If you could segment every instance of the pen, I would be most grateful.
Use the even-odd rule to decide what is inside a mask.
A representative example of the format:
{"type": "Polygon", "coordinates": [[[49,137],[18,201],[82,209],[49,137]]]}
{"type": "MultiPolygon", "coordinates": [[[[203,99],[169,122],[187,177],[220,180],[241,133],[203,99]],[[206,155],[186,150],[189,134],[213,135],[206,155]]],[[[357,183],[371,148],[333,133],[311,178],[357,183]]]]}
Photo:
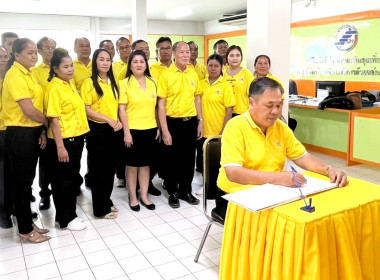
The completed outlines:
{"type": "Polygon", "coordinates": [[[308,206],[308,204],[306,202],[305,197],[302,192],[301,189],[301,187],[297,179],[295,174],[298,172],[292,167],[294,166],[291,166],[291,167],[293,178],[296,184],[297,188],[298,188],[301,195],[301,197],[303,200],[306,206],[308,206]]]}

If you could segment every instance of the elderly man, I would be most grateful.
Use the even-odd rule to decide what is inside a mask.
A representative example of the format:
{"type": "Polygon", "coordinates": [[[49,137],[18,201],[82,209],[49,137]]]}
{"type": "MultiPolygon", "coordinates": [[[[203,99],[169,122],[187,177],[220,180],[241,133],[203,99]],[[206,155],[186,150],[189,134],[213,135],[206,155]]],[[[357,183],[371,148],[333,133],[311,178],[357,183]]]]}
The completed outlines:
{"type": "Polygon", "coordinates": [[[108,39],[104,40],[99,43],[99,49],[103,49],[107,50],[110,54],[112,62],[115,55],[115,49],[114,45],[112,41],[108,39]]]}
{"type": "Polygon", "coordinates": [[[79,93],[83,83],[87,78],[91,77],[92,71],[92,62],[90,58],[91,53],[91,49],[90,42],[87,38],[84,37],[75,39],[74,46],[74,50],[77,55],[77,59],[73,62],[75,71],[74,72],[74,77],[75,85],[79,93]]]}
{"type": "MultiPolygon", "coordinates": [[[[282,95],[284,91],[280,84],[271,78],[264,77],[255,80],[251,85],[249,91],[249,111],[230,120],[225,127],[222,138],[222,148],[221,167],[218,179],[218,186],[227,193],[238,186],[250,184],[255,185],[269,183],[292,187],[297,186],[290,172],[282,171],[287,157],[301,168],[330,177],[331,181],[341,187],[347,185],[347,177],[344,172],[325,163],[307,152],[304,146],[297,140],[288,126],[278,118],[281,114],[283,103],[282,95]]],[[[296,177],[300,184],[307,183],[302,173],[297,173],[296,177]]]]}
{"type": "Polygon", "coordinates": [[[199,79],[196,73],[188,66],[190,59],[190,48],[186,42],[181,41],[173,44],[173,51],[175,62],[159,76],[157,91],[158,101],[158,113],[162,131],[162,135],[164,144],[164,155],[166,160],[165,183],[169,196],[169,205],[174,208],[178,208],[180,205],[178,198],[184,200],[191,204],[198,204],[200,201],[191,194],[192,187],[191,184],[194,174],[195,160],[195,152],[196,138],[200,139],[203,135],[203,124],[201,106],[201,92],[199,79]]]}
{"type": "Polygon", "coordinates": [[[131,51],[130,41],[125,37],[120,37],[116,42],[116,49],[121,59],[115,62],[114,62],[112,66],[115,79],[116,78],[118,77],[120,72],[123,68],[127,66],[128,60],[132,50],[131,51]]]}

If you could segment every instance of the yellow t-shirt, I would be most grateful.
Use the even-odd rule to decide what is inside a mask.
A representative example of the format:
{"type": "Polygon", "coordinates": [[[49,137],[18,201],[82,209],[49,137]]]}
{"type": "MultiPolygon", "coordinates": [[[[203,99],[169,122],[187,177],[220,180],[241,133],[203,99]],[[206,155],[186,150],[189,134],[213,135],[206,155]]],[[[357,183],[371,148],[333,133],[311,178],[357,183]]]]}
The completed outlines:
{"type": "MultiPolygon", "coordinates": [[[[127,66],[127,63],[123,62],[121,59],[117,61],[112,64],[113,73],[115,80],[118,80],[119,75],[122,69],[127,66]]],[[[126,74],[126,70],[125,68],[125,72],[126,74]]],[[[125,73],[124,76],[125,78],[125,73]]]]}
{"type": "Polygon", "coordinates": [[[208,74],[207,69],[207,68],[204,64],[196,63],[195,68],[193,64],[189,63],[190,68],[192,68],[197,74],[200,81],[201,81],[206,78],[207,74],[208,74]]]}
{"type": "Polygon", "coordinates": [[[82,84],[87,78],[91,77],[92,73],[92,61],[89,62],[87,66],[81,62],[77,59],[73,62],[73,63],[75,71],[74,72],[74,79],[76,88],[78,92],[80,92],[82,84]]]}
{"type": "Polygon", "coordinates": [[[25,99],[30,99],[33,104],[33,106],[41,112],[43,112],[43,91],[40,85],[32,77],[33,74],[16,61],[8,71],[5,76],[3,84],[2,99],[3,112],[4,126],[12,126],[33,127],[40,126],[43,124],[33,121],[25,116],[20,107],[17,101],[25,99]]]}
{"type": "Polygon", "coordinates": [[[44,93],[46,92],[46,90],[48,83],[49,83],[47,79],[48,79],[50,70],[50,66],[49,66],[42,62],[41,64],[37,66],[32,68],[31,70],[33,78],[39,83],[42,88],[44,93]]]}
{"type": "Polygon", "coordinates": [[[292,161],[302,157],[307,153],[305,147],[297,140],[289,127],[282,120],[277,120],[274,125],[268,128],[265,136],[259,127],[254,123],[248,111],[244,114],[231,119],[227,124],[224,130],[222,137],[221,166],[217,183],[220,188],[229,194],[232,189],[243,185],[231,182],[227,179],[224,167],[231,166],[241,166],[248,169],[260,171],[273,172],[282,172],[287,157],[292,161]]]}
{"type": "MultiPolygon", "coordinates": [[[[80,136],[88,132],[89,130],[85,109],[85,105],[74,86],[73,83],[68,83],[56,77],[54,77],[47,87],[47,104],[46,113],[47,117],[55,117],[59,118],[59,122],[63,139],[80,136]]],[[[54,139],[51,125],[48,130],[48,137],[54,139]]]]}
{"type": "MultiPolygon", "coordinates": [[[[118,103],[117,92],[113,93],[110,79],[107,84],[98,76],[98,82],[103,92],[103,95],[100,99],[94,87],[93,82],[91,78],[86,79],[83,84],[81,90],[80,95],[86,105],[90,105],[92,110],[103,115],[111,118],[117,122],[118,116],[118,103]]],[[[90,118],[89,119],[95,122],[99,122],[90,118]]]]}
{"type": "Polygon", "coordinates": [[[161,62],[159,61],[157,62],[151,66],[150,67],[150,72],[151,76],[157,80],[158,80],[159,76],[167,69],[169,68],[164,64],[161,62]]]}
{"type": "Polygon", "coordinates": [[[183,72],[178,69],[174,62],[170,67],[160,75],[158,81],[157,96],[166,99],[166,115],[172,117],[189,117],[196,116],[197,114],[195,106],[195,96],[201,95],[201,89],[199,80],[197,74],[191,68],[187,67],[183,72]]]}
{"type": "Polygon", "coordinates": [[[240,72],[234,76],[233,77],[229,76],[227,72],[228,67],[223,73],[225,79],[230,82],[233,88],[233,91],[235,95],[236,105],[234,108],[233,113],[238,114],[242,114],[247,111],[249,107],[248,102],[249,88],[251,83],[254,79],[253,75],[248,69],[244,68],[242,68],[240,72]]]}
{"type": "Polygon", "coordinates": [[[154,80],[146,78],[146,90],[141,89],[140,85],[133,75],[129,78],[125,79],[119,82],[120,92],[119,104],[126,104],[127,106],[126,112],[128,120],[129,129],[135,129],[140,130],[149,129],[157,127],[156,116],[157,90],[156,84],[154,80]]]}
{"type": "Polygon", "coordinates": [[[202,95],[202,110],[204,130],[204,137],[208,138],[212,136],[219,135],[222,129],[226,112],[226,108],[232,107],[236,105],[235,99],[231,85],[222,76],[210,86],[208,78],[201,81],[202,95]]]}
{"type": "Polygon", "coordinates": [[[2,107],[2,93],[3,79],[0,78],[0,130],[5,130],[6,128],[4,124],[4,119],[2,107]]]}

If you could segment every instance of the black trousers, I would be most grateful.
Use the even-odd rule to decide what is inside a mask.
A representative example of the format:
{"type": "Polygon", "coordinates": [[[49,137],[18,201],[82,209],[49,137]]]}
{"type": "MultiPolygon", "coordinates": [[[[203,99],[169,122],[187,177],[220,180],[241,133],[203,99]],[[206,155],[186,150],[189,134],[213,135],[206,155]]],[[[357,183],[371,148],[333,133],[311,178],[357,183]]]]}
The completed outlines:
{"type": "Polygon", "coordinates": [[[111,208],[113,204],[110,198],[113,188],[114,176],[116,165],[116,155],[117,135],[112,128],[107,124],[100,124],[95,122],[89,121],[90,131],[86,136],[88,153],[88,166],[91,171],[93,180],[91,188],[92,195],[93,211],[94,216],[99,217],[103,216],[111,212],[111,208]]]}
{"type": "MultiPolygon", "coordinates": [[[[49,188],[49,186],[51,182],[51,172],[52,174],[51,166],[49,163],[49,159],[48,152],[49,148],[47,147],[44,149],[40,149],[39,160],[39,182],[40,190],[39,194],[41,198],[48,198],[51,196],[52,192],[49,188]]],[[[52,144],[49,141],[47,145],[52,144]]]]}
{"type": "Polygon", "coordinates": [[[38,141],[42,131],[42,127],[7,127],[5,137],[5,147],[9,155],[10,162],[11,176],[13,191],[13,198],[14,206],[19,232],[21,234],[27,234],[33,230],[32,226],[33,222],[31,213],[30,202],[31,187],[35,176],[36,167],[40,150],[38,141]]]}
{"type": "Polygon", "coordinates": [[[192,189],[191,184],[194,175],[195,161],[195,153],[198,121],[196,117],[193,117],[189,120],[181,118],[173,118],[167,117],[167,125],[172,138],[172,146],[163,145],[163,155],[166,162],[166,165],[164,174],[166,187],[169,194],[177,192],[181,195],[182,194],[190,193],[192,189]]]}
{"type": "Polygon", "coordinates": [[[10,166],[9,157],[8,153],[6,153],[5,148],[5,129],[0,132],[0,220],[6,219],[10,217],[13,211],[12,187],[10,178],[11,174],[10,166]]]}
{"type": "Polygon", "coordinates": [[[56,222],[58,222],[61,228],[65,228],[70,221],[77,217],[76,210],[76,199],[77,191],[83,181],[83,180],[80,174],[80,162],[84,145],[84,136],[62,139],[69,156],[69,162],[65,163],[58,161],[57,148],[54,139],[48,139],[49,143],[49,159],[52,169],[52,178],[51,183],[53,198],[56,209],[56,222]]]}
{"type": "Polygon", "coordinates": [[[203,145],[207,138],[202,138],[196,141],[196,171],[197,171],[203,174],[203,145]]]}

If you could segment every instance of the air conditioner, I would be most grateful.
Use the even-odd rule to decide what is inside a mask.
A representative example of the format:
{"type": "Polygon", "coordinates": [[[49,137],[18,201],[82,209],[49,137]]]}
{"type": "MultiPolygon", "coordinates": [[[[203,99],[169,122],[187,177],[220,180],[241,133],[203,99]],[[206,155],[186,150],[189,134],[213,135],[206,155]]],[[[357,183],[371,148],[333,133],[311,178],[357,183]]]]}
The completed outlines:
{"type": "Polygon", "coordinates": [[[239,13],[241,14],[230,15],[232,14],[224,15],[223,16],[223,17],[219,19],[218,18],[218,23],[224,24],[227,25],[242,25],[246,24],[247,13],[239,13]]]}

